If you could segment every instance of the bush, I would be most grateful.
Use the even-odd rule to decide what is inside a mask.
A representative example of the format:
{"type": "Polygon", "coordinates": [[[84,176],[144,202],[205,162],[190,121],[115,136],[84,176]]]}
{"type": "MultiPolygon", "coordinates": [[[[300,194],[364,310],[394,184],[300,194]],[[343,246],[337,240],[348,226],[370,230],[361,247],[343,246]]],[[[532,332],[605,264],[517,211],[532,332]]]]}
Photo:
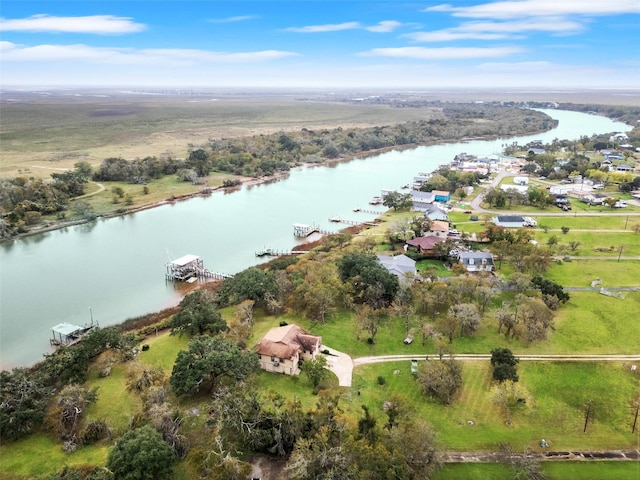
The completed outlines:
{"type": "Polygon", "coordinates": [[[386,384],[386,380],[384,376],[378,376],[377,379],[378,384],[382,386],[386,384]]]}

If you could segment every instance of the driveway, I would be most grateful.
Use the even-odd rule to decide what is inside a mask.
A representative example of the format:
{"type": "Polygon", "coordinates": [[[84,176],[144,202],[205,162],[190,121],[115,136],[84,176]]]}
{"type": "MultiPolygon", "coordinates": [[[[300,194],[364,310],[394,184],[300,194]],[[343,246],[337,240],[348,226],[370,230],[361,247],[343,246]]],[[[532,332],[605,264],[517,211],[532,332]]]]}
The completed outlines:
{"type": "Polygon", "coordinates": [[[327,362],[327,368],[337,376],[340,386],[350,387],[352,384],[352,373],[354,365],[351,357],[345,353],[340,352],[325,345],[322,345],[322,351],[326,350],[330,353],[325,355],[327,362]]]}

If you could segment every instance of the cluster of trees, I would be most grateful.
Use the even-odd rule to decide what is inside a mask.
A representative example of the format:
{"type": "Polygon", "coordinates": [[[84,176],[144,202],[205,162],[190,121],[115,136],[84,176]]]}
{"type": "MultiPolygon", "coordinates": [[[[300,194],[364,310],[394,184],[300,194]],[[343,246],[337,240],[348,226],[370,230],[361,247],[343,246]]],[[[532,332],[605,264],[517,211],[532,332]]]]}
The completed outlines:
{"type": "Polygon", "coordinates": [[[304,128],[299,132],[291,132],[240,138],[228,138],[212,141],[201,163],[201,173],[209,170],[256,177],[273,174],[277,171],[287,170],[300,163],[319,163],[345,156],[350,156],[369,151],[385,148],[425,144],[468,137],[513,135],[521,133],[547,130],[554,127],[553,120],[539,112],[502,107],[495,105],[453,104],[437,104],[442,110],[437,119],[409,122],[391,126],[380,126],[362,129],[337,129],[315,131],[304,128]]]}
{"type": "Polygon", "coordinates": [[[86,184],[90,178],[91,166],[85,162],[78,162],[73,170],[62,173],[51,173],[51,181],[45,181],[41,179],[18,177],[10,179],[0,179],[0,207],[5,214],[0,221],[0,238],[8,238],[24,230],[25,226],[33,225],[39,223],[43,215],[57,214],[63,219],[64,211],[68,209],[70,199],[83,195],[86,184]]]}
{"type": "MultiPolygon", "coordinates": [[[[370,414],[368,408],[363,408],[363,416],[352,422],[339,406],[340,393],[321,390],[314,408],[304,411],[298,401],[284,399],[274,392],[265,398],[247,385],[242,388],[228,389],[215,395],[211,408],[212,415],[216,420],[217,436],[214,442],[213,454],[207,457],[204,469],[222,468],[231,451],[253,451],[288,457],[285,469],[290,479],[301,480],[345,478],[360,479],[396,478],[417,479],[429,479],[441,463],[441,455],[433,431],[423,422],[411,418],[404,399],[394,394],[385,403],[384,413],[385,423],[380,425],[377,418],[370,414]],[[413,448],[404,448],[409,443],[413,448]]],[[[233,469],[239,473],[243,465],[226,461],[227,475],[233,469]]],[[[229,476],[224,478],[241,478],[229,476]]]]}
{"type": "Polygon", "coordinates": [[[93,174],[93,179],[97,181],[115,181],[128,182],[138,184],[144,184],[153,179],[158,179],[168,175],[176,174],[179,170],[191,168],[191,164],[182,159],[147,157],[140,159],[128,160],[117,157],[111,157],[104,160],[93,174]]]}
{"type": "Polygon", "coordinates": [[[469,186],[473,186],[478,184],[480,180],[486,178],[486,176],[477,172],[462,172],[457,170],[453,170],[449,168],[438,168],[420,188],[421,191],[429,192],[436,190],[455,192],[469,186]]]}
{"type": "Polygon", "coordinates": [[[84,382],[90,362],[107,349],[113,354],[112,362],[131,358],[134,341],[132,336],[123,334],[114,328],[92,330],[78,345],[58,348],[54,353],[46,355],[44,360],[32,368],[16,368],[10,371],[3,370],[0,375],[0,438],[15,440],[39,430],[44,420],[48,417],[45,423],[54,434],[63,440],[72,440],[69,448],[74,449],[85,437],[89,442],[93,438],[90,432],[96,425],[84,425],[81,416],[75,410],[84,411],[84,406],[96,399],[95,392],[86,392],[80,385],[84,382]],[[50,406],[54,398],[54,407],[50,406]]]}

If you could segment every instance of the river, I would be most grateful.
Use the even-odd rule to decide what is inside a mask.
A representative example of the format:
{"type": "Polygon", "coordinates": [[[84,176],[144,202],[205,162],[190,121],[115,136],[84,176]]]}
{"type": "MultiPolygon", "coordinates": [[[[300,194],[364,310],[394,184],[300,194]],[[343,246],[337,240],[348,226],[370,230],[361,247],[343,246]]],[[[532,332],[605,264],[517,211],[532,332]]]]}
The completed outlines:
{"type": "Polygon", "coordinates": [[[542,110],[559,121],[558,127],[546,133],[492,141],[472,141],[394,151],[324,167],[299,168],[292,170],[288,178],[270,183],[243,187],[232,193],[217,192],[208,197],[201,197],[124,216],[27,237],[0,246],[0,368],[28,365],[38,361],[50,348],[51,327],[61,322],[83,325],[92,318],[104,327],[176,304],[180,301],[180,294],[172,283],[165,280],[165,263],[188,253],[200,256],[209,270],[232,274],[264,261],[255,256],[256,251],[266,247],[284,250],[290,249],[295,245],[292,223],[316,224],[329,231],[341,228],[327,219],[334,216],[361,221],[371,220],[376,216],[352,212],[355,207],[369,208],[368,201],[383,189],[396,189],[411,181],[420,172],[430,172],[462,152],[482,156],[500,153],[503,144],[516,141],[521,145],[538,138],[546,143],[555,139],[577,139],[583,135],[627,131],[632,127],[597,116],[568,111],[542,110]]]}

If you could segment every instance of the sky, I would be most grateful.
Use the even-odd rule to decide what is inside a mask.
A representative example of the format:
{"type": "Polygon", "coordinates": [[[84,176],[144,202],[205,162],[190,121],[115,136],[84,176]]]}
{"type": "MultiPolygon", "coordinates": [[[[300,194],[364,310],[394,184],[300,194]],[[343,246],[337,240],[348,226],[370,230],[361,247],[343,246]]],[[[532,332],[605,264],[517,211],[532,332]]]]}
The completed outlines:
{"type": "Polygon", "coordinates": [[[0,87],[130,87],[175,88],[214,87],[255,88],[503,88],[507,87],[572,88],[640,88],[640,0],[476,0],[412,1],[306,0],[286,1],[130,0],[126,1],[70,0],[3,0],[0,9],[0,87]]]}

